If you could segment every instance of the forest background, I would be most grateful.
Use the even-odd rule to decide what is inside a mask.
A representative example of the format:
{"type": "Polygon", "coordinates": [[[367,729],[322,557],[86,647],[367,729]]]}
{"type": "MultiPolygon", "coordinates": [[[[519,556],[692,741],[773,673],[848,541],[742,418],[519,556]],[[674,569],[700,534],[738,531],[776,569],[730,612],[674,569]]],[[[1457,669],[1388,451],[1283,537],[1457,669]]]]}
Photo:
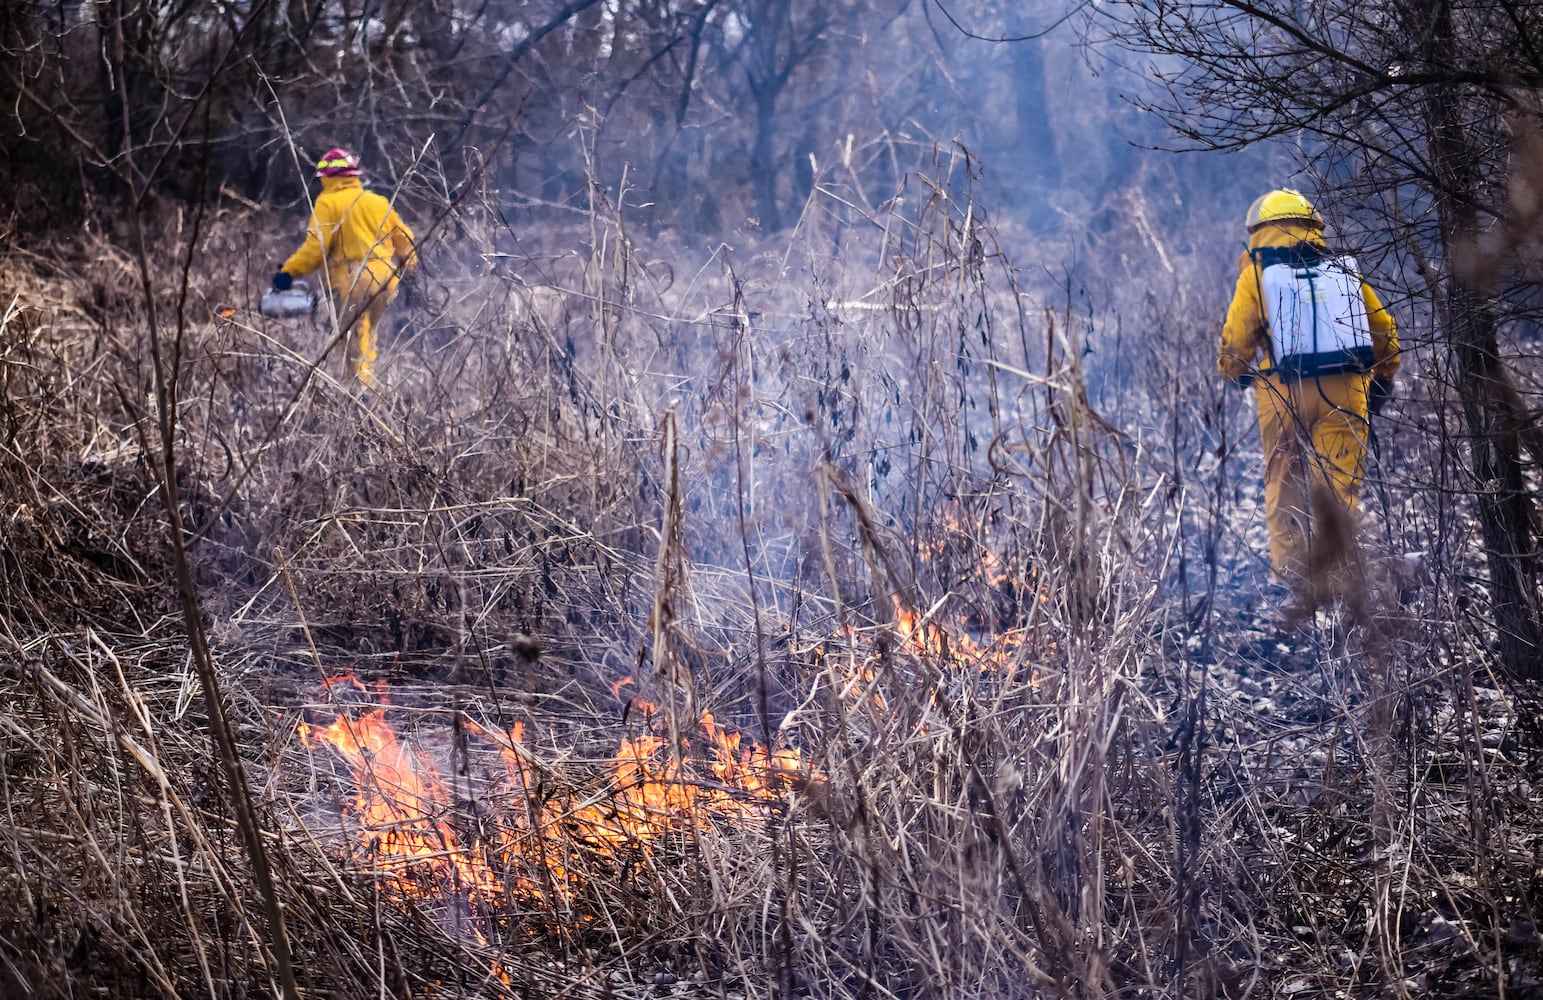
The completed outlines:
{"type": "Polygon", "coordinates": [[[0,992],[47,996],[1016,996],[1528,995],[1541,976],[1534,687],[1540,672],[1536,239],[1543,200],[1537,9],[1522,3],[883,3],[756,0],[304,0],[222,3],[7,3],[0,11],[4,595],[0,595],[0,887],[0,992]],[[1214,376],[1214,351],[1252,198],[1281,184],[1308,190],[1397,317],[1405,354],[1398,397],[1378,423],[1351,576],[1310,606],[1285,602],[1267,578],[1252,400],[1214,376]],[[315,157],[346,145],[419,233],[422,265],[388,318],[380,388],[362,395],[339,381],[342,334],[326,301],[310,321],[270,321],[253,307],[306,221],[315,157]]]}

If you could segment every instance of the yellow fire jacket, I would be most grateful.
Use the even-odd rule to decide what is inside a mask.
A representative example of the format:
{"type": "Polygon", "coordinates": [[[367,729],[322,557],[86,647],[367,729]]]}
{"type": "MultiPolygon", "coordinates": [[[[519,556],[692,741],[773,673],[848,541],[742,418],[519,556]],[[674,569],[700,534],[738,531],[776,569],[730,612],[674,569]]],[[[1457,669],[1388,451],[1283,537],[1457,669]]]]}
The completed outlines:
{"type": "MultiPolygon", "coordinates": [[[[1258,361],[1261,370],[1268,371],[1271,365],[1267,348],[1269,337],[1255,262],[1247,252],[1240,257],[1240,271],[1221,336],[1217,363],[1221,376],[1233,380],[1240,378],[1258,361]]],[[[1375,362],[1371,375],[1390,379],[1399,368],[1399,350],[1394,321],[1375,291],[1363,281],[1361,286],[1373,347],[1375,362]]],[[[1293,221],[1262,226],[1250,235],[1249,250],[1265,247],[1290,247],[1306,243],[1322,248],[1324,243],[1318,231],[1293,221]]]]}
{"type": "Polygon", "coordinates": [[[400,274],[416,265],[412,231],[382,195],[363,189],[358,177],[323,177],[321,194],[316,199],[305,242],[283,263],[282,270],[297,278],[325,266],[331,286],[342,291],[351,288],[361,267],[369,269],[376,283],[393,289],[400,274]]]}

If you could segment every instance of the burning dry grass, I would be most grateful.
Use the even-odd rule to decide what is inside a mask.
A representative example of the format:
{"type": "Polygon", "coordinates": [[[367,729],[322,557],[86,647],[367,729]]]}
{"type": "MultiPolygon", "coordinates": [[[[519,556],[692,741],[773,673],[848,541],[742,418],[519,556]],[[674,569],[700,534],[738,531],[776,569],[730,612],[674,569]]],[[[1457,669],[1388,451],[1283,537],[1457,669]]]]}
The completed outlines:
{"type": "MultiPolygon", "coordinates": [[[[915,216],[889,218],[867,309],[843,311],[839,295],[794,300],[785,276],[715,257],[687,288],[650,277],[617,216],[596,215],[606,246],[554,263],[539,295],[459,247],[386,348],[385,386],[359,397],[328,376],[327,330],[217,314],[247,279],[234,217],[212,230],[214,269],[190,294],[176,438],[202,608],[263,824],[301,988],[308,996],[1191,996],[1405,992],[1534,960],[1529,873],[1539,825],[1524,758],[1462,720],[1511,725],[1504,700],[1481,698],[1459,661],[1430,665],[1396,632],[1370,666],[1354,634],[1272,674],[1244,671],[1246,628],[1186,634],[1163,592],[1186,512],[1174,475],[1089,407],[1073,330],[1026,312],[967,205],[942,187],[915,216]]],[[[6,584],[0,644],[0,888],[0,991],[49,995],[271,996],[272,939],[204,732],[203,708],[171,593],[139,323],[112,251],[93,265],[31,281],[4,327],[6,584]]],[[[855,280],[811,258],[811,288],[855,280]]],[[[494,240],[473,214],[461,232],[494,240]]]]}

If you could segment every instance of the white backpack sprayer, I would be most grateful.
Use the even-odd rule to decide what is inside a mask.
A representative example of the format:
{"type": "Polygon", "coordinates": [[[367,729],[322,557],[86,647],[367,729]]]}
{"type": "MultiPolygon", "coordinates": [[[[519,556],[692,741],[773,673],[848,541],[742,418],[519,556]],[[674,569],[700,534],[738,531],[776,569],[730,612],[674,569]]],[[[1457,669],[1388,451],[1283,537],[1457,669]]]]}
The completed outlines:
{"type": "Polygon", "coordinates": [[[1361,279],[1353,257],[1329,257],[1310,245],[1296,248],[1261,248],[1253,251],[1270,337],[1269,349],[1272,361],[1283,380],[1292,381],[1322,375],[1370,371],[1375,361],[1368,319],[1360,288],[1361,279]]]}

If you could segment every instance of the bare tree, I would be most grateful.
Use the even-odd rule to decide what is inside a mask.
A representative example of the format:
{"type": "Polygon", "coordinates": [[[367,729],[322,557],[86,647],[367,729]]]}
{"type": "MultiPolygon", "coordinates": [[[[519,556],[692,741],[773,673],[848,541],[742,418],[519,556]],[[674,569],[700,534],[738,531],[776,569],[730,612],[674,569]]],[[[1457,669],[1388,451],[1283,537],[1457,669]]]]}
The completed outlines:
{"type": "MultiPolygon", "coordinates": [[[[400,0],[364,5],[333,0],[252,0],[220,5],[113,0],[104,4],[10,5],[0,13],[0,200],[43,226],[79,222],[93,199],[117,197],[118,181],[98,164],[131,151],[161,166],[152,191],[174,203],[190,198],[186,182],[199,155],[175,113],[179,103],[202,92],[211,110],[213,181],[249,199],[299,198],[303,177],[296,160],[338,144],[356,147],[393,187],[421,155],[453,186],[475,173],[502,188],[505,202],[536,212],[567,211],[586,198],[590,168],[572,140],[576,123],[591,129],[613,175],[625,164],[631,185],[649,189],[647,222],[711,232],[751,217],[773,232],[797,217],[821,164],[839,156],[882,201],[908,170],[925,169],[932,145],[974,130],[1043,164],[1053,149],[1039,50],[1025,47],[982,61],[952,47],[962,39],[927,4],[773,3],[766,0],[433,0],[400,0]],[[1013,61],[1014,87],[1002,87],[994,60],[1013,61]],[[882,136],[882,144],[853,160],[852,149],[882,136]]],[[[1043,179],[1058,172],[1004,170],[1000,181],[1044,201],[1043,179]]],[[[962,16],[991,6],[972,0],[950,6],[962,16]]]]}

